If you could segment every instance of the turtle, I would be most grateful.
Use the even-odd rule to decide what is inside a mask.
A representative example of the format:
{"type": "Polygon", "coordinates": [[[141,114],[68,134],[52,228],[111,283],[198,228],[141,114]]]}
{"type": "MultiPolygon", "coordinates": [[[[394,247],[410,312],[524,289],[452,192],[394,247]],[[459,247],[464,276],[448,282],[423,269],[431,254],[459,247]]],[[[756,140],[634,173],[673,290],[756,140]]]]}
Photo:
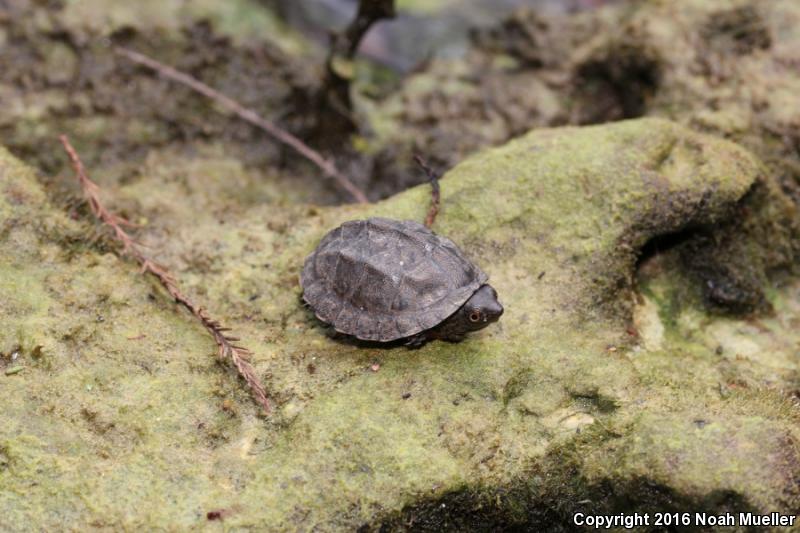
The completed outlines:
{"type": "Polygon", "coordinates": [[[472,263],[450,239],[436,234],[418,222],[377,217],[347,221],[324,236],[314,251],[306,258],[300,279],[304,300],[320,320],[333,326],[336,331],[361,340],[387,343],[403,340],[411,347],[419,347],[433,338],[456,342],[462,340],[466,333],[479,330],[498,320],[504,311],[494,288],[487,283],[488,277],[479,267],[472,263]]]}

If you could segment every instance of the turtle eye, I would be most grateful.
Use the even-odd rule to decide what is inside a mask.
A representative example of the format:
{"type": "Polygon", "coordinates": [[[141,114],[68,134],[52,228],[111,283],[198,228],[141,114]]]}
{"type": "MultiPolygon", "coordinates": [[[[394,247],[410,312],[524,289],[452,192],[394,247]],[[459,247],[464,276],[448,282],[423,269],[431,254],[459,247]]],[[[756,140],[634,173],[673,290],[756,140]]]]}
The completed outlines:
{"type": "Polygon", "coordinates": [[[481,317],[481,316],[480,312],[476,309],[475,309],[470,312],[469,317],[468,317],[471,322],[475,323],[480,321],[481,317]]]}

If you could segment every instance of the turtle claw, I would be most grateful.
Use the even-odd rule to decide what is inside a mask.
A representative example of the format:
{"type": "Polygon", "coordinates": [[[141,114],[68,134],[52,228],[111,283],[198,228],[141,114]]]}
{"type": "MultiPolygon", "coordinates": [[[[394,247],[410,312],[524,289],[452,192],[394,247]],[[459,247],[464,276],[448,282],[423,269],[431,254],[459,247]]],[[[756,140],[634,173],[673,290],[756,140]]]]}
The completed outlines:
{"type": "Polygon", "coordinates": [[[428,340],[426,334],[419,334],[409,337],[405,344],[409,348],[416,349],[422,347],[428,340]]]}

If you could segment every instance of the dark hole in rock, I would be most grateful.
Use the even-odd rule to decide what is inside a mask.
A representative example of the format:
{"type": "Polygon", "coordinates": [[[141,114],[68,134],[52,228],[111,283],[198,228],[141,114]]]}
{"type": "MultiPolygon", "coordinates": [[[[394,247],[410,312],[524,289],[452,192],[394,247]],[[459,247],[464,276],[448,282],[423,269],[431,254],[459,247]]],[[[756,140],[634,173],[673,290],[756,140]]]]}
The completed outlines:
{"type": "Polygon", "coordinates": [[[739,258],[730,257],[735,248],[727,247],[725,243],[717,240],[714,235],[699,231],[694,237],[686,242],[679,250],[682,265],[702,286],[705,302],[710,310],[723,313],[739,315],[748,314],[768,307],[757,274],[739,258]]]}
{"type": "Polygon", "coordinates": [[[737,246],[728,239],[735,232],[733,223],[719,226],[704,225],[689,227],[677,232],[657,236],[644,245],[638,258],[636,270],[638,278],[656,276],[660,269],[678,268],[686,277],[686,281],[701,295],[704,304],[709,311],[723,314],[744,315],[768,308],[756,267],[747,263],[748,258],[737,254],[737,246]]]}
{"type": "Polygon", "coordinates": [[[574,76],[575,80],[577,113],[576,119],[579,124],[594,124],[643,116],[647,109],[647,103],[657,91],[661,77],[659,61],[643,49],[633,46],[620,46],[609,49],[603,56],[590,59],[579,66],[574,76]]]}
{"type": "Polygon", "coordinates": [[[670,251],[694,238],[698,228],[694,227],[675,232],[657,236],[649,240],[642,248],[637,263],[637,270],[643,264],[656,255],[670,251]]]}

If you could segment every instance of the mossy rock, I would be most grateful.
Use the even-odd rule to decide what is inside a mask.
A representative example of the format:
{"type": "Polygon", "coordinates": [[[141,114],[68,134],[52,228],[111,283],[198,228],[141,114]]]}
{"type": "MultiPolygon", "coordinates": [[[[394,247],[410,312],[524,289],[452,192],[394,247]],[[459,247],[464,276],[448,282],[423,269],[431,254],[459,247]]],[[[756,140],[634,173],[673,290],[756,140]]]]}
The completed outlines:
{"type": "MultiPolygon", "coordinates": [[[[658,278],[638,297],[632,286],[639,249],[656,236],[726,219],[764,171],[758,160],[740,147],[659,119],[643,119],[602,126],[540,130],[465,160],[442,179],[443,209],[433,229],[453,239],[488,273],[507,311],[500,322],[458,344],[433,342],[420,349],[363,347],[335,338],[301,305],[298,277],[303,260],[325,232],[347,219],[377,215],[422,220],[428,201],[428,187],[415,188],[375,205],[328,208],[235,203],[231,196],[210,195],[200,211],[190,209],[197,196],[168,193],[162,198],[140,183],[114,192],[150,219],[141,237],[180,280],[187,292],[242,338],[277,407],[263,418],[233,370],[214,361],[215,346],[202,329],[134,266],[91,243],[91,226],[67,216],[49,203],[33,172],[4,152],[0,157],[0,353],[0,365],[23,370],[1,375],[4,407],[0,416],[0,512],[8,529],[242,529],[316,531],[367,529],[487,529],[568,525],[572,511],[666,510],[679,503],[714,512],[732,504],[759,511],[792,510],[798,506],[798,415],[782,391],[797,377],[797,358],[750,352],[746,362],[721,354],[701,338],[683,339],[678,333],[692,320],[710,320],[700,308],[669,312],[671,281],[658,278]],[[224,521],[207,519],[216,510],[224,521]]],[[[787,289],[771,296],[787,320],[800,314],[787,289]]]]}

